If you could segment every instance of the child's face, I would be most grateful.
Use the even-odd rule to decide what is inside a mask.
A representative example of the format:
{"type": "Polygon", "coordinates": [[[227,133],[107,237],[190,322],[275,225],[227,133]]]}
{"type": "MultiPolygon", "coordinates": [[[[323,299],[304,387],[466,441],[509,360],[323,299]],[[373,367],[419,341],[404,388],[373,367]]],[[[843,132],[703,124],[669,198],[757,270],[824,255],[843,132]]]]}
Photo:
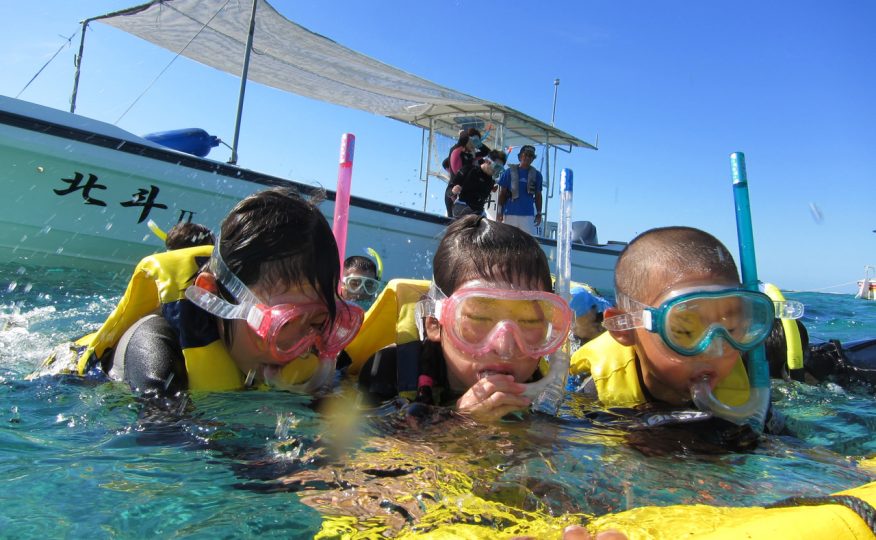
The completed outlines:
{"type": "MultiPolygon", "coordinates": [[[[448,372],[448,377],[451,388],[456,391],[464,391],[472,387],[479,379],[492,374],[506,374],[513,375],[515,381],[520,383],[528,381],[538,368],[540,357],[532,357],[522,352],[510,332],[503,333],[490,343],[489,351],[482,355],[473,355],[456,347],[445,329],[433,318],[427,326],[429,340],[440,341],[448,372]]],[[[477,321],[488,317],[492,320],[533,320],[535,315],[520,312],[533,309],[523,301],[513,302],[503,302],[499,301],[473,305],[469,314],[471,320],[477,321]],[[476,310],[486,310],[483,314],[476,310]]],[[[486,287],[494,289],[529,290],[540,290],[521,284],[499,283],[480,280],[473,280],[462,284],[459,289],[474,287],[486,287]]]]}
{"type": "MultiPolygon", "coordinates": [[[[272,354],[267,342],[263,339],[243,320],[232,320],[232,343],[229,353],[243,374],[255,369],[259,375],[265,365],[283,365],[287,363],[276,359],[272,354]]],[[[263,283],[258,283],[250,288],[254,294],[271,306],[286,304],[298,305],[323,302],[313,287],[308,284],[298,284],[287,286],[269,286],[263,283]]],[[[302,326],[302,333],[311,328],[318,330],[323,327],[328,316],[328,310],[315,312],[300,322],[302,326]]]]}
{"type": "Polygon", "coordinates": [[[350,290],[346,284],[347,278],[359,278],[371,280],[376,280],[376,275],[370,272],[367,272],[352,268],[345,271],[341,284],[341,297],[345,300],[353,302],[357,301],[374,299],[375,295],[367,293],[364,286],[357,291],[350,290]]]}
{"type": "MultiPolygon", "coordinates": [[[[650,393],[656,398],[669,403],[684,403],[690,401],[690,385],[706,376],[710,379],[713,389],[721,381],[729,375],[735,365],[740,359],[740,352],[734,348],[721,337],[715,337],[710,347],[704,353],[694,356],[685,356],[671,349],[663,340],[660,334],[651,332],[643,328],[636,328],[635,333],[635,344],[637,355],[641,363],[643,379],[650,393]]],[[[676,283],[670,290],[663,290],[646,303],[657,308],[668,298],[672,296],[672,291],[685,288],[709,285],[725,285],[729,288],[739,286],[736,282],[718,282],[713,278],[699,276],[676,283]]],[[[732,299],[720,300],[727,305],[712,306],[717,310],[731,312],[737,308],[732,299]]]]}
{"type": "Polygon", "coordinates": [[[572,329],[575,336],[584,341],[588,341],[596,337],[604,331],[601,325],[601,318],[596,308],[592,308],[589,312],[575,318],[572,329]]]}

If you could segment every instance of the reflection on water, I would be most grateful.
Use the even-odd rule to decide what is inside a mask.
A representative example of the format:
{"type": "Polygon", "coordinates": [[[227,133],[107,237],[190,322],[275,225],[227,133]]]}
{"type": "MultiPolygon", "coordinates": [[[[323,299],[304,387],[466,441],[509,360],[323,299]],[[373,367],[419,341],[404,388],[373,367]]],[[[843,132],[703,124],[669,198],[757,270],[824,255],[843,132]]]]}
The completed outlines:
{"type": "MultiPolygon", "coordinates": [[[[103,381],[62,378],[24,381],[55,342],[95,329],[112,308],[126,283],[116,276],[0,267],[0,483],[0,524],[5,536],[114,536],[128,538],[157,535],[312,537],[323,528],[324,534],[368,538],[405,532],[425,532],[468,524],[539,536],[599,515],[646,505],[690,504],[741,505],[766,504],[792,495],[820,495],[872,481],[874,474],[856,466],[856,459],[876,453],[873,398],[828,385],[809,387],[796,383],[775,382],[773,398],[795,436],[767,436],[753,452],[718,452],[713,439],[692,436],[685,428],[641,429],[640,419],[597,409],[594,403],[574,395],[563,406],[560,419],[531,414],[494,425],[481,425],[442,409],[408,409],[392,403],[375,410],[361,410],[351,387],[314,405],[298,395],[258,391],[191,396],[186,402],[145,404],[133,398],[124,385],[103,381]]],[[[821,326],[836,299],[819,294],[817,310],[821,326]]],[[[840,303],[838,310],[857,309],[840,303]]]]}

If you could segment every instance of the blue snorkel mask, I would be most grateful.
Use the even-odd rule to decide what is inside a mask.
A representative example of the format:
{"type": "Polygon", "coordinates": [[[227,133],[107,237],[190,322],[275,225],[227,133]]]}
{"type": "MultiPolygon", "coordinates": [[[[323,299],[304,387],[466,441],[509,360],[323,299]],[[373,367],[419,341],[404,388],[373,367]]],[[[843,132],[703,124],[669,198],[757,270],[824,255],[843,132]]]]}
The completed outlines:
{"type": "Polygon", "coordinates": [[[774,302],[764,293],[719,285],[712,285],[675,290],[656,308],[641,303],[621,293],[618,294],[618,306],[627,312],[607,319],[602,324],[607,330],[620,331],[642,328],[659,335],[664,343],[675,352],[683,356],[696,356],[704,354],[723,355],[722,341],[741,352],[748,352],[761,345],[771,332],[775,318],[796,319],[803,315],[803,304],[795,301],[774,302]]]}
{"type": "Polygon", "coordinates": [[[500,162],[492,162],[492,171],[493,169],[492,178],[497,181],[501,176],[504,170],[504,165],[500,162]]]}

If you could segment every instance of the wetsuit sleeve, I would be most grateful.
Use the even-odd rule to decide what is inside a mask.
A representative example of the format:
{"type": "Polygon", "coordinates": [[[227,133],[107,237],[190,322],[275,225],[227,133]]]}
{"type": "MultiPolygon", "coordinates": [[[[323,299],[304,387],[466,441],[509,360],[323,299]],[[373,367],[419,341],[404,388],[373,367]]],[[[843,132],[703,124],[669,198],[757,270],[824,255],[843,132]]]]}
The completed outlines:
{"type": "Polygon", "coordinates": [[[123,336],[114,355],[113,364],[113,374],[128,382],[133,390],[139,393],[154,393],[160,395],[170,396],[188,388],[188,384],[183,354],[176,334],[167,321],[161,316],[151,315],[142,319],[123,336]]]}
{"type": "Polygon", "coordinates": [[[360,391],[365,396],[367,401],[373,404],[378,404],[394,398],[398,396],[397,371],[397,350],[394,345],[380,350],[367,360],[359,374],[358,385],[360,391]]]}

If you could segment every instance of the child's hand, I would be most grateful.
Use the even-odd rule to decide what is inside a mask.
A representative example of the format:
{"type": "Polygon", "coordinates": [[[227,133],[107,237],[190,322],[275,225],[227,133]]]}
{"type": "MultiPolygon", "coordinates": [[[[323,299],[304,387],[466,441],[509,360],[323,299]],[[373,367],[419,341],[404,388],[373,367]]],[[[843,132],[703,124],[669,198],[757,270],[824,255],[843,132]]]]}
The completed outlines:
{"type": "Polygon", "coordinates": [[[512,412],[525,409],[531,404],[531,400],[521,394],[525,389],[525,385],[515,382],[513,375],[499,374],[493,374],[478,380],[457,402],[457,407],[459,411],[467,413],[479,421],[495,421],[512,412]]]}

